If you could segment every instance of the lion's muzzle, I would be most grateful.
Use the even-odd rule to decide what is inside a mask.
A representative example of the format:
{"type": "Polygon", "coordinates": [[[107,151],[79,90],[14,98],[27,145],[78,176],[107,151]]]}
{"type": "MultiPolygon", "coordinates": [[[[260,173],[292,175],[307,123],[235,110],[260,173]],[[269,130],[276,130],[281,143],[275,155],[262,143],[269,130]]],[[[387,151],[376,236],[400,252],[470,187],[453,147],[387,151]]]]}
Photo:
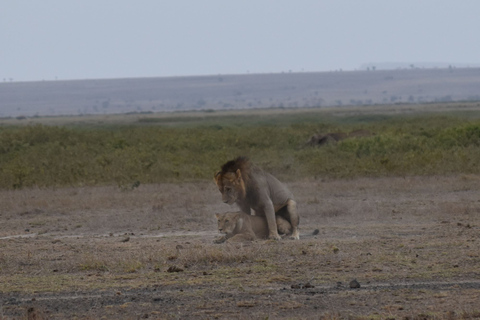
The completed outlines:
{"type": "Polygon", "coordinates": [[[231,205],[234,203],[235,203],[235,199],[231,197],[230,197],[227,195],[223,194],[222,199],[224,203],[231,205]]]}
{"type": "Polygon", "coordinates": [[[235,199],[226,199],[225,201],[224,199],[224,203],[231,205],[233,205],[235,203],[235,199]]]}

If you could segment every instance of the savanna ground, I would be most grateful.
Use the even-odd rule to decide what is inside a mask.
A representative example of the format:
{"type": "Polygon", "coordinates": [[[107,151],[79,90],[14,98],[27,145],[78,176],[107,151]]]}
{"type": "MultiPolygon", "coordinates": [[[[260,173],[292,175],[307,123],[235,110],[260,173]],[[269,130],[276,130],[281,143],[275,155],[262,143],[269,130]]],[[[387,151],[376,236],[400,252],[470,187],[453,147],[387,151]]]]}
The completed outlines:
{"type": "MultiPolygon", "coordinates": [[[[478,113],[469,113],[467,117],[457,114],[425,114],[407,121],[368,115],[368,122],[344,118],[340,123],[319,124],[330,131],[350,131],[360,128],[376,132],[374,136],[311,149],[300,146],[307,138],[293,134],[310,130],[308,121],[285,126],[281,120],[279,127],[291,135],[291,155],[284,161],[270,159],[277,151],[244,144],[248,140],[254,143],[256,130],[265,123],[246,128],[254,133],[236,138],[239,151],[256,148],[249,156],[283,178],[296,197],[301,218],[301,239],[233,244],[213,244],[217,234],[214,213],[235,210],[224,204],[211,178],[168,177],[168,181],[153,184],[137,172],[127,172],[122,176],[115,176],[117,168],[100,163],[111,177],[85,169],[78,176],[90,175],[99,181],[66,179],[60,173],[71,172],[67,155],[61,164],[55,163],[55,157],[42,156],[41,149],[74,153],[78,144],[86,152],[96,147],[92,138],[89,148],[78,142],[75,129],[50,128],[77,143],[60,148],[65,142],[48,137],[50,127],[7,127],[1,132],[18,139],[7,145],[5,135],[0,150],[4,182],[0,195],[0,319],[134,319],[138,318],[183,319],[260,319],[335,318],[414,319],[459,319],[480,318],[480,210],[478,161],[478,113]],[[46,161],[60,170],[57,176],[38,176],[33,167],[35,157],[38,162],[46,161]],[[21,142],[22,130],[40,130],[44,135],[40,142],[21,142]],[[296,169],[307,156],[312,157],[303,169],[296,169]],[[322,164],[326,171],[306,171],[322,164]],[[349,288],[355,278],[361,288],[349,288]],[[464,160],[460,167],[448,159],[464,160]],[[319,235],[310,236],[313,229],[319,229],[319,235]],[[331,163],[332,155],[338,158],[338,163],[331,163]],[[13,167],[12,159],[23,166],[13,167]],[[34,181],[49,181],[45,186],[34,181]],[[409,146],[400,145],[407,139],[409,146]],[[354,165],[346,165],[353,158],[354,165]]],[[[119,129],[111,134],[116,142],[124,140],[125,148],[112,148],[120,155],[128,156],[129,139],[121,138],[119,129]]],[[[212,128],[226,140],[236,128],[212,128]]],[[[214,136],[209,122],[199,143],[214,136]]],[[[204,165],[218,167],[224,160],[220,155],[204,165]]],[[[126,131],[133,136],[136,129],[129,126],[126,131]]],[[[205,154],[217,152],[204,146],[205,154]]],[[[179,147],[171,154],[187,152],[179,147]]],[[[188,170],[188,164],[178,163],[179,167],[188,170]]],[[[185,142],[180,131],[179,146],[185,142]]],[[[200,133],[190,126],[184,130],[200,133]]],[[[203,166],[202,155],[197,165],[203,166]]]]}

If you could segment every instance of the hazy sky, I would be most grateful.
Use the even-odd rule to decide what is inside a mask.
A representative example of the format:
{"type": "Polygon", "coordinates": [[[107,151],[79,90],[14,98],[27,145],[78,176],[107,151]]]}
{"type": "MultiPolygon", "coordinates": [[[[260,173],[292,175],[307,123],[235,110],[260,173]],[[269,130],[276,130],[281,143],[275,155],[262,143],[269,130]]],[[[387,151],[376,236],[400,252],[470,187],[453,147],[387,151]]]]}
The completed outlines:
{"type": "Polygon", "coordinates": [[[480,63],[480,42],[477,37],[480,30],[480,0],[243,0],[239,1],[217,0],[37,0],[0,0],[0,82],[4,79],[19,81],[41,80],[162,76],[299,71],[353,70],[368,62],[421,62],[480,63]]]}

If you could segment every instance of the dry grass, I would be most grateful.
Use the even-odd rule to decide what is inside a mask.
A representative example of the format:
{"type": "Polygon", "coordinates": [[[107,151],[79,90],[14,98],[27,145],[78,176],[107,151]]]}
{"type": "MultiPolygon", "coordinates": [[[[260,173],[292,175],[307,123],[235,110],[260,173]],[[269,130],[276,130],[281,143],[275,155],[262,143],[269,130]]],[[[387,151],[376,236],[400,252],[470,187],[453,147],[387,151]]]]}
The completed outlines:
{"type": "MultiPolygon", "coordinates": [[[[341,318],[350,315],[384,318],[424,314],[447,319],[447,312],[453,312],[453,318],[475,315],[480,289],[464,288],[387,289],[389,284],[432,282],[458,282],[478,279],[478,266],[480,262],[480,204],[478,199],[479,175],[445,177],[367,178],[351,180],[309,180],[293,182],[288,185],[297,197],[301,219],[301,232],[304,236],[317,227],[321,233],[316,237],[304,237],[299,241],[262,242],[216,245],[212,243],[217,234],[214,213],[233,209],[220,201],[220,195],[212,183],[145,185],[127,192],[111,187],[73,188],[50,190],[35,189],[31,190],[0,191],[1,212],[0,239],[0,295],[18,294],[27,298],[75,292],[93,293],[115,291],[139,294],[159,285],[176,303],[161,303],[165,314],[193,317],[206,310],[225,317],[235,310],[247,310],[256,316],[289,317],[312,317],[341,318]],[[369,289],[357,291],[331,289],[339,282],[344,289],[354,277],[364,286],[386,285],[386,289],[369,289]],[[316,285],[313,295],[291,289],[291,285],[308,283],[316,285]],[[267,297],[281,295],[281,303],[267,297]],[[30,237],[8,237],[14,235],[25,235],[30,237]],[[183,302],[181,310],[174,307],[183,302]]],[[[151,300],[127,305],[115,303],[108,311],[123,310],[127,318],[139,310],[152,315],[155,308],[151,300]]],[[[82,313],[100,317],[107,309],[95,307],[82,313]]]]}

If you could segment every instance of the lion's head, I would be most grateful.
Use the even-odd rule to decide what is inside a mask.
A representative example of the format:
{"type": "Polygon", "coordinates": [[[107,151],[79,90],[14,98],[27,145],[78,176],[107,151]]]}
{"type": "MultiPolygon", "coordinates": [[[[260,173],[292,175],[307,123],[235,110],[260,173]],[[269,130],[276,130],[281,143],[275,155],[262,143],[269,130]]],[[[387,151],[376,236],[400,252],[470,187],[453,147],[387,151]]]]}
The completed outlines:
{"type": "Polygon", "coordinates": [[[242,223],[243,221],[239,214],[235,212],[228,212],[226,213],[218,213],[217,212],[216,217],[218,221],[218,229],[220,233],[228,234],[232,234],[237,226],[238,223],[242,223]]]}
{"type": "Polygon", "coordinates": [[[240,169],[235,172],[230,172],[224,173],[218,172],[215,176],[215,181],[219,189],[222,194],[222,199],[224,203],[231,205],[236,202],[239,198],[243,198],[245,193],[244,183],[243,182],[240,169]]]}
{"type": "Polygon", "coordinates": [[[222,194],[222,199],[224,203],[231,205],[239,200],[241,201],[245,198],[246,192],[244,177],[242,175],[242,169],[246,170],[245,164],[249,161],[245,158],[237,158],[236,160],[230,161],[222,166],[222,170],[217,172],[214,176],[216,184],[222,194]]]}

